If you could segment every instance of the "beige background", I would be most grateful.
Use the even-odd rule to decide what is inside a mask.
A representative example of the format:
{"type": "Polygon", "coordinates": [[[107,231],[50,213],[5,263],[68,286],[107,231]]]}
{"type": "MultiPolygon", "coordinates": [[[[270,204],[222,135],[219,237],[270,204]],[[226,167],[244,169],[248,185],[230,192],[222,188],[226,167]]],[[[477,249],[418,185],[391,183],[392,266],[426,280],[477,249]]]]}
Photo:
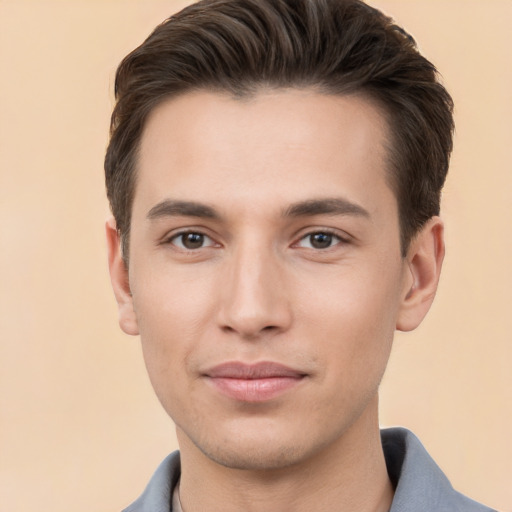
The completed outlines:
{"type": "MultiPolygon", "coordinates": [[[[176,445],[172,426],[154,397],[145,373],[137,339],[124,336],[117,327],[116,310],[107,275],[103,226],[108,211],[103,190],[102,164],[112,99],[114,67],[161,20],[187,2],[151,0],[0,0],[0,500],[0,511],[81,512],[119,510],[137,496],[160,460],[176,445]]],[[[405,424],[416,432],[454,484],[462,491],[501,510],[512,512],[512,264],[512,216],[510,212],[512,185],[512,75],[510,29],[512,25],[511,0],[379,0],[374,3],[389,12],[417,38],[424,53],[438,65],[456,101],[458,130],[451,172],[444,196],[448,254],[437,300],[425,324],[415,333],[398,337],[382,391],[382,424],[405,424]]]]}

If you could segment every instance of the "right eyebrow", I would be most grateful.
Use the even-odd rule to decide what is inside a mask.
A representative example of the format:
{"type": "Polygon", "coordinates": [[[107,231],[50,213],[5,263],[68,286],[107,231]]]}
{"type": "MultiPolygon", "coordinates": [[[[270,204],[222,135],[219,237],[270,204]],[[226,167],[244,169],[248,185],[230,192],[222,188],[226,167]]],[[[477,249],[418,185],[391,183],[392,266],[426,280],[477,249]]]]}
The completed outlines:
{"type": "Polygon", "coordinates": [[[219,220],[220,216],[214,208],[205,204],[196,202],[166,199],[153,206],[148,212],[147,217],[149,220],[153,220],[165,217],[182,216],[195,217],[219,220]]]}
{"type": "Polygon", "coordinates": [[[338,197],[326,198],[319,198],[302,201],[290,205],[284,212],[284,216],[291,217],[322,215],[348,215],[357,216],[369,219],[371,218],[370,213],[361,206],[346,199],[338,197]]]}

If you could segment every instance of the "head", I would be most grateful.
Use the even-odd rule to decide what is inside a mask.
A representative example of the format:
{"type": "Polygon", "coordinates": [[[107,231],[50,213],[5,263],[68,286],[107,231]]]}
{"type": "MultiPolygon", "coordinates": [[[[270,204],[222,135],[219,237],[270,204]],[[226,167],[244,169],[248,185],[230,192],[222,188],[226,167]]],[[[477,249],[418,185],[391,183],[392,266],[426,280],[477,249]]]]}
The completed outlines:
{"type": "Polygon", "coordinates": [[[395,329],[409,330],[418,326],[433,300],[443,255],[442,224],[436,215],[451,148],[451,99],[438,81],[433,66],[419,55],[411,38],[378,11],[354,0],[209,0],[191,6],[158,27],[152,35],[123,61],[118,71],[111,140],[106,157],[107,188],[115,220],[107,226],[112,280],[119,305],[121,327],[129,334],[140,334],[147,368],[158,397],[177,426],[182,454],[198,450],[215,462],[232,468],[267,469],[293,466],[346,444],[356,451],[368,445],[368,431],[379,434],[376,413],[377,390],[388,359],[395,329]]]}
{"type": "Polygon", "coordinates": [[[439,81],[435,67],[417,51],[413,38],[382,13],[358,0],[204,0],[185,9],[158,26],[145,42],[126,57],[118,68],[115,85],[116,103],[111,122],[111,138],[105,161],[107,193],[123,244],[123,252],[127,262],[133,197],[137,181],[137,160],[141,137],[148,115],[166,99],[187,92],[201,90],[223,92],[240,99],[249,98],[262,90],[291,88],[310,89],[333,95],[361,94],[376,103],[383,111],[388,124],[387,157],[388,182],[395,194],[398,205],[402,254],[404,255],[412,238],[432,216],[439,215],[441,190],[447,173],[452,144],[453,123],[451,98],[439,81]]]}

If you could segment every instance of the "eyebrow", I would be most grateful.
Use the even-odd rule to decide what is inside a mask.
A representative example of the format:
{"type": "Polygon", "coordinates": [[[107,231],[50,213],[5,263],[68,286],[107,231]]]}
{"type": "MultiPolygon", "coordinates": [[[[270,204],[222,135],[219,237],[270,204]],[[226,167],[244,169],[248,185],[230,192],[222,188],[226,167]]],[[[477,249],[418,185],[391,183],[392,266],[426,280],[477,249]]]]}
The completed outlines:
{"type": "Polygon", "coordinates": [[[164,217],[181,216],[185,216],[203,218],[214,219],[218,220],[220,216],[215,209],[205,204],[189,201],[184,201],[165,199],[150,209],[147,215],[147,219],[154,220],[164,217]]]}
{"type": "Polygon", "coordinates": [[[291,205],[284,211],[283,216],[288,217],[294,217],[320,215],[351,215],[370,219],[370,213],[361,206],[343,198],[319,198],[298,202],[291,205]]]}
{"type": "MultiPolygon", "coordinates": [[[[321,215],[352,215],[366,218],[370,218],[369,212],[361,206],[343,198],[320,198],[316,199],[311,199],[294,203],[287,207],[282,214],[283,217],[295,217],[321,215]]],[[[221,217],[217,211],[211,206],[201,203],[190,201],[185,201],[166,199],[151,208],[147,215],[148,220],[153,220],[165,217],[184,216],[219,220],[221,217]]]]}

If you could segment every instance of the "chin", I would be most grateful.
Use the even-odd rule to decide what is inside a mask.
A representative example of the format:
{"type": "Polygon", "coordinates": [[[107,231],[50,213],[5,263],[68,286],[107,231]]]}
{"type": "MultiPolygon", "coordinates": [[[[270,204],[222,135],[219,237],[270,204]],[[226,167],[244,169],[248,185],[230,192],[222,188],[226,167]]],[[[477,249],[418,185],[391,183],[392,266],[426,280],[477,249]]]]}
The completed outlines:
{"type": "Polygon", "coordinates": [[[299,465],[321,454],[332,441],[339,436],[339,432],[332,432],[318,431],[302,423],[302,428],[297,428],[297,423],[277,425],[273,422],[237,422],[236,428],[233,424],[223,429],[218,426],[215,432],[209,431],[181,433],[185,435],[185,444],[198,450],[210,460],[227,468],[250,471],[274,471],[299,465]]]}
{"type": "Polygon", "coordinates": [[[267,471],[278,470],[292,466],[304,460],[307,456],[307,451],[303,447],[275,445],[267,442],[261,443],[235,443],[231,442],[224,445],[216,445],[215,447],[203,446],[198,446],[202,453],[210,459],[218,464],[231,469],[254,471],[267,471]]]}

